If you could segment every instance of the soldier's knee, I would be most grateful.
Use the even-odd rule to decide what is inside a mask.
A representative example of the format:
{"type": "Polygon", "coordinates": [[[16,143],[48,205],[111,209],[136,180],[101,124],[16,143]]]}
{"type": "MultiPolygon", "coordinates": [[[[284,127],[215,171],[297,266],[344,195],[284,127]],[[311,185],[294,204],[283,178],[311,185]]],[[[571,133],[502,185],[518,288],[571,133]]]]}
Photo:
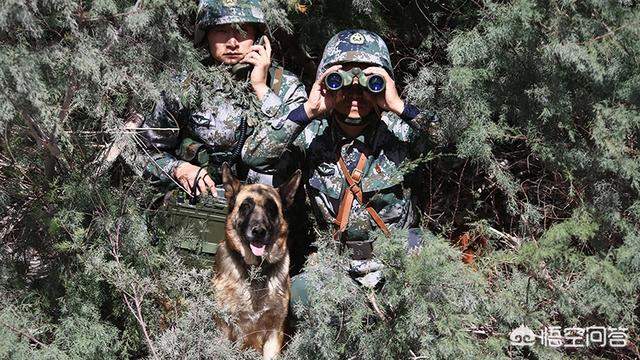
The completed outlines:
{"type": "Polygon", "coordinates": [[[308,286],[307,274],[304,272],[292,277],[291,288],[290,306],[292,309],[296,306],[304,305],[304,306],[308,305],[309,301],[308,296],[308,286]]]}
{"type": "Polygon", "coordinates": [[[418,228],[409,228],[408,231],[406,246],[407,251],[411,251],[416,249],[422,246],[424,239],[423,233],[422,229],[418,228]]]}

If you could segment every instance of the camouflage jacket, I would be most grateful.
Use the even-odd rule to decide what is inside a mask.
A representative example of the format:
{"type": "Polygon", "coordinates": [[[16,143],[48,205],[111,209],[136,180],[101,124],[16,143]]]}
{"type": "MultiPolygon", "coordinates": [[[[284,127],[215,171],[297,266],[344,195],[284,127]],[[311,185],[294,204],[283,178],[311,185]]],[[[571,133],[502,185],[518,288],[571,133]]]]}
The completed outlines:
{"type": "MultiPolygon", "coordinates": [[[[369,203],[377,212],[389,228],[408,228],[416,225],[418,219],[416,215],[417,194],[414,190],[416,177],[409,174],[403,174],[408,161],[420,157],[425,151],[429,143],[424,133],[416,127],[411,126],[394,113],[384,111],[380,121],[371,124],[359,137],[349,140],[341,132],[335,122],[324,119],[312,122],[305,127],[285,118],[271,121],[269,126],[264,127],[245,144],[243,151],[243,160],[254,168],[266,171],[279,162],[282,154],[287,152],[287,144],[293,144],[304,153],[303,170],[305,176],[307,192],[318,222],[325,227],[334,223],[343,193],[348,185],[338,163],[337,153],[341,154],[350,172],[355,168],[361,152],[365,151],[369,154],[363,173],[361,183],[365,203],[369,203]]],[[[377,229],[377,225],[361,203],[354,199],[344,236],[347,241],[368,241],[370,231],[377,229]]]]}
{"type": "MultiPolygon", "coordinates": [[[[141,132],[149,155],[144,174],[157,184],[170,185],[176,167],[182,161],[189,161],[199,165],[196,155],[200,146],[206,146],[207,152],[216,156],[222,163],[230,155],[238,141],[241,119],[249,112],[227,98],[222,89],[218,89],[212,107],[192,110],[182,104],[178,98],[163,94],[162,98],[155,106],[152,113],[144,121],[141,132]]],[[[270,88],[261,101],[256,99],[258,123],[265,121],[278,121],[286,118],[289,112],[305,102],[307,95],[303,84],[291,73],[283,71],[279,96],[270,88]]],[[[269,176],[248,170],[248,181],[271,184],[278,181],[269,176]]],[[[217,169],[210,167],[208,169],[215,181],[219,183],[217,169]]],[[[275,67],[270,68],[270,77],[272,80],[275,67]]],[[[249,126],[248,135],[254,130],[249,126]]]]}

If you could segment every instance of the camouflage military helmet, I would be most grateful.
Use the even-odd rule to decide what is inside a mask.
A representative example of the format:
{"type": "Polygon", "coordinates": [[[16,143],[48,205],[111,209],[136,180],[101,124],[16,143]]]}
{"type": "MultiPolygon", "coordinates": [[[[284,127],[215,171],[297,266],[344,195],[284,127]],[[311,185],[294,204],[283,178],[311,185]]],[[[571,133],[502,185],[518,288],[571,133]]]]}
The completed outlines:
{"type": "Polygon", "coordinates": [[[266,32],[266,21],[258,0],[200,0],[195,27],[194,43],[196,46],[200,45],[206,35],[208,29],[216,25],[231,24],[253,23],[257,25],[260,32],[266,32]]]}
{"type": "Polygon", "coordinates": [[[321,62],[318,68],[317,78],[328,68],[334,65],[352,62],[368,63],[382,67],[386,70],[392,78],[394,77],[388,49],[385,43],[380,36],[370,31],[359,29],[351,29],[341,31],[330,39],[325,47],[321,62]]]}

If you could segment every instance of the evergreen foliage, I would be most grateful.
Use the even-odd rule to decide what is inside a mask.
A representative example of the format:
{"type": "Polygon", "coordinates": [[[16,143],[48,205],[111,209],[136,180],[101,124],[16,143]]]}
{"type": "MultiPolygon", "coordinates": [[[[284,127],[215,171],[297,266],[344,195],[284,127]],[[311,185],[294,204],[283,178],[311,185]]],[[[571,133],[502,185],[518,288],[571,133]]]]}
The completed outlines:
{"type": "MultiPolygon", "coordinates": [[[[442,121],[437,150],[409,176],[425,177],[423,220],[426,242],[422,249],[407,255],[402,245],[405,232],[397,231],[390,240],[377,233],[376,254],[386,266],[384,286],[376,292],[356,285],[345,272],[346,254],[337,256],[327,234],[318,234],[318,252],[307,260],[306,270],[313,288],[309,306],[297,308],[298,330],[291,338],[284,359],[381,359],[502,358],[545,359],[568,357],[631,359],[638,357],[638,301],[640,294],[640,162],[637,151],[640,131],[640,10],[636,1],[562,0],[462,1],[314,1],[303,13],[295,0],[263,0],[272,33],[278,38],[276,60],[311,83],[326,40],[345,27],[360,27],[380,33],[389,44],[399,85],[415,105],[436,110],[442,121]],[[510,346],[508,333],[522,324],[536,330],[544,326],[592,326],[627,327],[630,339],[628,348],[595,347],[579,349],[510,346]],[[464,264],[458,241],[471,240],[461,249],[476,256],[473,264],[464,264]]],[[[212,101],[209,84],[220,83],[240,101],[249,101],[244,88],[232,85],[223,68],[202,65],[207,50],[191,45],[196,3],[187,0],[147,1],[6,0],[0,10],[0,345],[0,358],[19,359],[199,358],[252,359],[257,355],[228,342],[217,330],[211,316],[226,317],[212,299],[211,269],[194,269],[176,252],[176,240],[195,237],[189,228],[169,232],[150,206],[158,194],[139,174],[144,155],[134,132],[125,127],[134,112],[148,113],[163,90],[181,95],[187,104],[212,101]],[[113,149],[121,150],[118,161],[106,156],[113,149]]]]}

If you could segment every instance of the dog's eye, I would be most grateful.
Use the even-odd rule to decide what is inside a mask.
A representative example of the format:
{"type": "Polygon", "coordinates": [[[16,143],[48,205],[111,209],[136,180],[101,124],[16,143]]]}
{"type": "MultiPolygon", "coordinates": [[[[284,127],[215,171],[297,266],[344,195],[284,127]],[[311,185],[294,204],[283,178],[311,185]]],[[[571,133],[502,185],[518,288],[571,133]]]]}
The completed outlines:
{"type": "Polygon", "coordinates": [[[274,218],[278,216],[278,207],[276,203],[272,200],[270,199],[266,202],[265,206],[267,213],[271,218],[274,218]]]}
{"type": "Polygon", "coordinates": [[[249,199],[246,199],[241,205],[239,209],[242,214],[246,214],[252,210],[254,206],[254,204],[253,200],[249,199]]]}

